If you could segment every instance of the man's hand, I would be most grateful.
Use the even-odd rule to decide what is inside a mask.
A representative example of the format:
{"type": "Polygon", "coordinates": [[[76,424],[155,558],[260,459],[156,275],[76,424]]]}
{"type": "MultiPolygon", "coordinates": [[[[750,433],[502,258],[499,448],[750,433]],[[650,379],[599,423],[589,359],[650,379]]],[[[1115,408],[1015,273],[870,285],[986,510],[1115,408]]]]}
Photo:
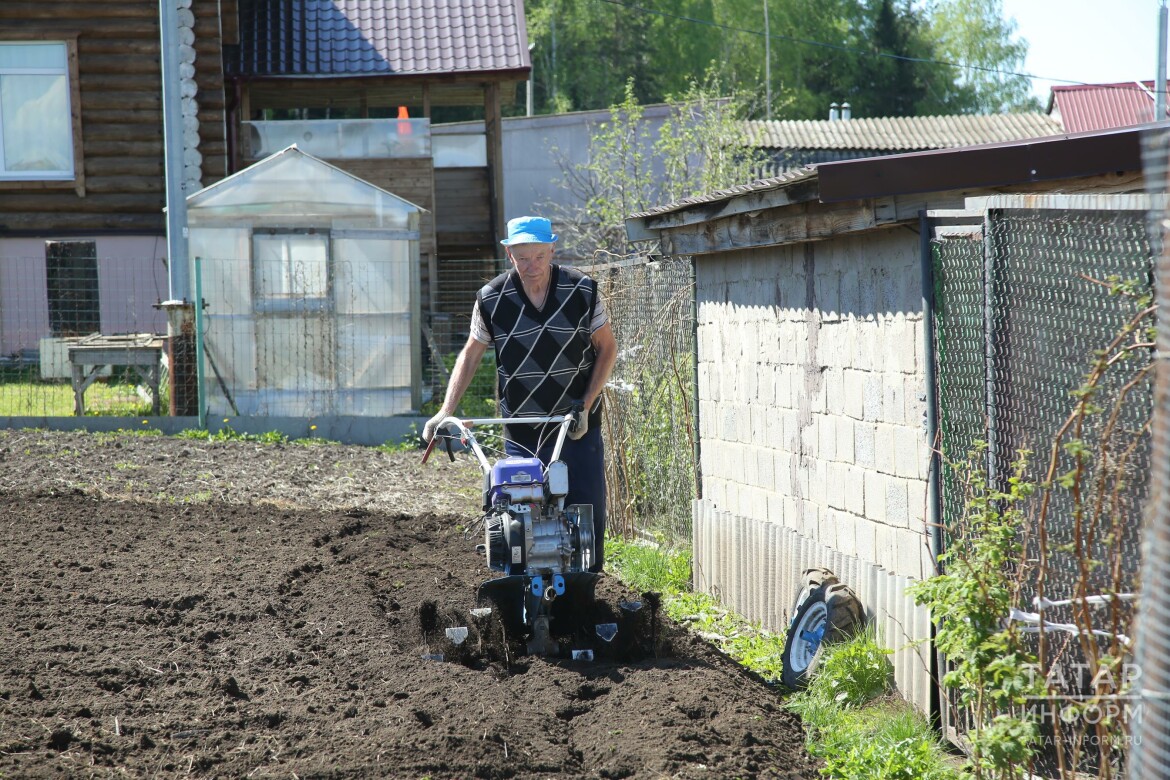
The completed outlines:
{"type": "Polygon", "coordinates": [[[422,432],[422,438],[424,443],[430,443],[434,436],[442,420],[452,414],[444,410],[440,410],[437,414],[427,421],[422,432]]]}
{"type": "Polygon", "coordinates": [[[588,432],[588,414],[582,402],[578,401],[573,403],[570,414],[574,419],[569,428],[568,434],[568,438],[575,440],[581,439],[588,432]]]}

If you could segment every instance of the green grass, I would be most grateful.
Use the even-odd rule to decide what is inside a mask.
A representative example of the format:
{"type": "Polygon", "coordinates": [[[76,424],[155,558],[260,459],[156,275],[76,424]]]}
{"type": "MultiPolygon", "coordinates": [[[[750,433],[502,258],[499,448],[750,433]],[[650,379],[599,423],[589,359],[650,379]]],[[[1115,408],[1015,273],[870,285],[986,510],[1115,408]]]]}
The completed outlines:
{"type": "MultiPolygon", "coordinates": [[[[40,381],[26,380],[0,382],[0,416],[74,416],[74,394],[69,381],[40,381]]],[[[84,396],[85,412],[87,416],[143,416],[152,414],[152,406],[137,395],[134,383],[99,379],[87,389],[84,396]]],[[[165,398],[160,407],[166,408],[165,398]]]]}
{"type": "MultiPolygon", "coordinates": [[[[892,670],[887,651],[869,630],[849,641],[827,648],[807,690],[788,696],[788,707],[803,717],[808,751],[823,761],[822,776],[836,780],[956,780],[967,777],[959,768],[959,761],[949,754],[925,718],[892,691],[892,670]]],[[[711,597],[690,591],[691,549],[649,545],[608,538],[606,544],[607,567],[633,588],[661,592],[667,614],[767,681],[780,684],[784,635],[773,633],[723,607],[711,597]]]]}
{"type": "Polygon", "coordinates": [[[826,778],[892,780],[957,780],[963,776],[958,763],[947,751],[924,717],[892,691],[892,673],[885,649],[877,642],[871,632],[864,632],[851,640],[828,648],[807,690],[793,695],[788,702],[789,708],[801,715],[806,731],[806,744],[811,754],[823,760],[822,775],[826,778]]]}

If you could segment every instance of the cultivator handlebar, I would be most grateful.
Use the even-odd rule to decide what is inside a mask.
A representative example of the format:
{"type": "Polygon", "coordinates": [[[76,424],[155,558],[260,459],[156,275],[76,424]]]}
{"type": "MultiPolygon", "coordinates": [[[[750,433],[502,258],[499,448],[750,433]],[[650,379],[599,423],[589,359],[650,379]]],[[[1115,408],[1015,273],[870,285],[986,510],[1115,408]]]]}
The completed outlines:
{"type": "Polygon", "coordinates": [[[479,418],[463,419],[453,416],[446,417],[439,424],[434,435],[424,451],[421,462],[425,464],[439,439],[443,439],[449,456],[454,461],[454,456],[451,447],[451,440],[456,438],[465,446],[470,446],[485,473],[491,473],[492,466],[480,447],[471,428],[476,425],[543,424],[559,424],[556,442],[550,461],[558,461],[566,437],[577,419],[573,414],[561,415],[502,418],[479,418]],[[444,432],[450,428],[455,428],[456,434],[444,432]]]}

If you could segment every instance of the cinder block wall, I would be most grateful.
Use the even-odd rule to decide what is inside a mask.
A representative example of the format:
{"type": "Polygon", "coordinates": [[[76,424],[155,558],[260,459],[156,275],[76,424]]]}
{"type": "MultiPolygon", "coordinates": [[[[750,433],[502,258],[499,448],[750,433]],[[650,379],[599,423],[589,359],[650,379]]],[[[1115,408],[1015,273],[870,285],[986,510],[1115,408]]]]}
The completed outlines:
{"type": "Polygon", "coordinates": [[[716,553],[696,543],[696,581],[708,591],[736,596],[736,610],[783,631],[796,593],[797,576],[751,576],[750,571],[776,572],[778,564],[763,537],[806,540],[816,549],[830,549],[853,560],[852,586],[887,633],[885,643],[896,648],[915,638],[900,610],[914,611],[908,600],[864,592],[870,568],[904,582],[930,574],[930,559],[924,523],[929,448],[925,434],[925,397],[919,245],[917,233],[903,228],[881,230],[818,242],[696,257],[698,391],[703,495],[696,509],[696,540],[702,524],[741,518],[736,540],[718,555],[739,558],[733,568],[703,559],[716,553]],[[740,586],[705,576],[741,577],[740,586]],[[775,536],[773,524],[796,534],[775,536]]]}

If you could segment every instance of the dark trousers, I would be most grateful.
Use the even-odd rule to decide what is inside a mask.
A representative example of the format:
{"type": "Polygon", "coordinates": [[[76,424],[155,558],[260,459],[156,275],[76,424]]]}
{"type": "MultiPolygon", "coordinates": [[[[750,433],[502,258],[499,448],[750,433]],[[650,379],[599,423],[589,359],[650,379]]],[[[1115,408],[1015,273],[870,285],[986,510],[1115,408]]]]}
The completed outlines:
{"type": "MultiPolygon", "coordinates": [[[[595,546],[594,564],[589,571],[601,572],[604,561],[604,540],[606,524],[606,503],[607,499],[604,466],[604,447],[601,432],[598,428],[592,428],[579,440],[566,439],[561,454],[561,459],[568,467],[569,489],[565,502],[566,506],[574,504],[592,504],[595,546]]],[[[509,456],[532,457],[530,451],[507,440],[504,447],[509,456]]],[[[537,457],[547,466],[551,458],[555,442],[549,442],[540,448],[537,457]]]]}

